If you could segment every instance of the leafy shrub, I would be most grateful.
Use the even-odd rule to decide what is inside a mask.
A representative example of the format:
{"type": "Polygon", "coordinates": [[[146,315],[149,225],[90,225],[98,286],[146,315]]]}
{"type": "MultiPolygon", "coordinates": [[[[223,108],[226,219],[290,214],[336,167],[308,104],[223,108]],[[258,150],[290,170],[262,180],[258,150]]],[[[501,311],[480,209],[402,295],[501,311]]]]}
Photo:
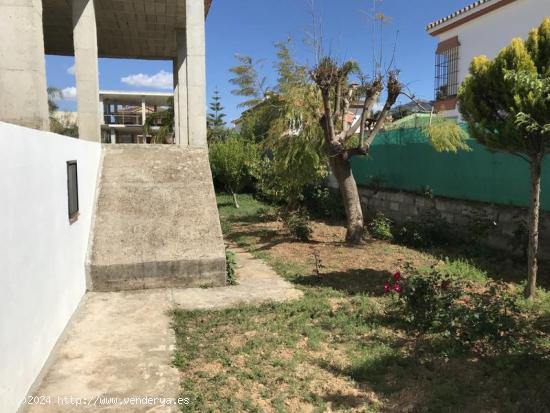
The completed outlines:
{"type": "Polygon", "coordinates": [[[477,244],[481,243],[487,240],[490,236],[491,232],[496,226],[496,222],[488,217],[484,211],[475,210],[470,216],[466,228],[470,240],[477,244]]]}
{"type": "Polygon", "coordinates": [[[438,273],[433,272],[425,276],[414,276],[403,280],[402,283],[404,284],[400,293],[400,308],[403,319],[408,323],[409,327],[419,333],[438,332],[443,328],[451,325],[452,314],[451,309],[455,301],[460,298],[460,290],[452,283],[451,279],[447,277],[443,277],[438,273]]]}
{"type": "Polygon", "coordinates": [[[211,143],[209,150],[209,155],[213,178],[228,192],[234,195],[242,191],[245,186],[249,185],[253,178],[252,172],[258,161],[258,153],[256,145],[237,136],[234,136],[225,140],[217,140],[211,143]]]}
{"type": "Polygon", "coordinates": [[[295,209],[303,202],[305,192],[309,186],[315,185],[325,179],[328,173],[327,163],[322,150],[315,145],[306,135],[288,136],[284,132],[282,136],[276,132],[272,137],[265,141],[263,147],[264,153],[261,161],[254,170],[254,174],[257,181],[257,190],[265,198],[278,203],[284,203],[291,209],[295,209]]]}
{"type": "Polygon", "coordinates": [[[528,224],[526,219],[522,217],[516,216],[514,222],[514,229],[512,234],[509,239],[509,245],[513,250],[521,252],[522,258],[526,263],[528,255],[529,233],[528,224]]]}
{"type": "Polygon", "coordinates": [[[285,226],[293,237],[301,241],[309,241],[311,237],[311,227],[309,215],[305,211],[301,210],[295,211],[282,213],[282,219],[285,226]]]}
{"type": "Polygon", "coordinates": [[[231,251],[226,249],[226,281],[228,285],[235,285],[237,284],[236,273],[236,266],[237,266],[235,253],[231,251]]]}
{"type": "Polygon", "coordinates": [[[334,190],[323,184],[311,185],[304,193],[304,199],[303,203],[312,215],[323,218],[327,217],[333,219],[343,219],[346,217],[345,212],[345,208],[340,194],[338,190],[334,190]]]}
{"type": "Polygon", "coordinates": [[[510,294],[506,285],[500,282],[489,281],[483,287],[477,286],[468,281],[458,279],[435,271],[425,276],[415,276],[401,280],[398,303],[399,312],[409,329],[419,336],[430,334],[437,335],[464,349],[483,355],[497,354],[503,352],[508,352],[518,345],[527,332],[523,317],[514,297],[510,294]]]}
{"type": "Polygon", "coordinates": [[[471,149],[467,142],[468,138],[468,135],[465,131],[457,122],[439,118],[435,118],[428,126],[422,129],[427,136],[432,147],[438,152],[448,152],[455,153],[459,151],[471,151],[471,149]]]}
{"type": "Polygon", "coordinates": [[[423,248],[431,246],[431,244],[427,236],[426,232],[424,228],[419,222],[411,221],[406,221],[395,230],[395,241],[401,244],[409,246],[416,248],[423,248]]]}
{"type": "Polygon", "coordinates": [[[373,238],[377,239],[390,241],[393,239],[392,228],[392,221],[381,212],[376,212],[374,216],[369,220],[366,227],[368,232],[373,238]]]}
{"type": "Polygon", "coordinates": [[[420,216],[418,221],[414,221],[410,220],[397,227],[394,232],[396,242],[416,248],[426,248],[451,244],[456,241],[457,237],[449,224],[436,209],[432,209],[425,212],[420,216]]]}
{"type": "Polygon", "coordinates": [[[420,223],[424,230],[427,239],[432,246],[445,245],[451,244],[457,241],[457,235],[451,226],[443,217],[440,212],[433,208],[423,213],[420,217],[420,223]]]}

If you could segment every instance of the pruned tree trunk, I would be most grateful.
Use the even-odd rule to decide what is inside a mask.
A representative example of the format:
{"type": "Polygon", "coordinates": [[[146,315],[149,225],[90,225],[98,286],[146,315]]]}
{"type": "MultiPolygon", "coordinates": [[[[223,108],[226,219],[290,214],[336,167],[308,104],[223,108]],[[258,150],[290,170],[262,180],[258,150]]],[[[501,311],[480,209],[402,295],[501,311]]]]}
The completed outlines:
{"type": "Polygon", "coordinates": [[[330,165],[333,173],[338,183],[345,208],[347,220],[347,224],[346,241],[353,244],[359,244],[363,242],[363,230],[364,224],[359,193],[356,182],[353,175],[349,161],[340,156],[330,157],[330,165]]]}
{"type": "Polygon", "coordinates": [[[529,221],[529,234],[528,257],[528,282],[525,294],[526,298],[532,298],[536,290],[536,281],[538,269],[539,230],[540,210],[541,179],[542,159],[541,155],[534,155],[531,160],[531,197],[529,221]]]}
{"type": "Polygon", "coordinates": [[[236,193],[234,192],[232,192],[233,199],[235,208],[240,208],[240,206],[238,202],[236,193]]]}
{"type": "Polygon", "coordinates": [[[398,71],[389,71],[387,75],[387,94],[385,104],[375,119],[367,119],[384,88],[383,82],[384,78],[381,74],[377,75],[373,81],[369,82],[364,76],[360,75],[361,85],[349,81],[350,75],[358,70],[356,63],[350,61],[339,66],[334,59],[324,56],[310,74],[319,89],[322,100],[322,110],[318,111],[320,125],[323,131],[331,169],[338,182],[347,217],[347,226],[346,241],[355,244],[362,244],[364,220],[358,190],[349,161],[354,156],[367,154],[370,146],[383,126],[391,108],[395,103],[402,90],[402,86],[398,79],[398,71]],[[350,111],[351,102],[358,99],[363,99],[360,116],[349,125],[346,117],[350,111]],[[349,142],[359,132],[361,137],[360,145],[350,149],[349,142]],[[368,138],[364,140],[367,124],[368,120],[368,138]],[[334,100],[334,108],[331,101],[334,100]]]}

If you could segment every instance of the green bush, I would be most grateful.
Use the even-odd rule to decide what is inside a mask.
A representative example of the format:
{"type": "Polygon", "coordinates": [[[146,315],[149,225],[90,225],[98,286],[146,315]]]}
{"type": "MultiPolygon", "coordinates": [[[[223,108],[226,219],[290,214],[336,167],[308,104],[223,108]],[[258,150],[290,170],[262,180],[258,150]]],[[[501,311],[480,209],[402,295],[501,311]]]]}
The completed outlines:
{"type": "Polygon", "coordinates": [[[475,210],[469,218],[466,228],[469,238],[473,243],[477,244],[482,243],[488,239],[491,233],[496,227],[496,222],[488,217],[486,213],[482,211],[475,210]]]}
{"type": "Polygon", "coordinates": [[[456,345],[460,348],[482,355],[491,355],[509,352],[521,342],[523,338],[528,336],[527,325],[514,296],[509,293],[508,288],[505,283],[490,281],[482,286],[435,271],[425,276],[415,276],[402,279],[397,310],[409,330],[417,336],[435,335],[456,345]]]}
{"type": "Polygon", "coordinates": [[[282,213],[282,219],[285,226],[291,235],[298,240],[303,241],[309,241],[311,237],[311,227],[309,215],[305,211],[301,210],[295,211],[282,213]]]}
{"type": "Polygon", "coordinates": [[[431,244],[426,233],[425,229],[419,222],[411,221],[407,221],[395,229],[395,240],[397,243],[409,246],[416,248],[422,248],[429,247],[431,244]]]}
{"type": "Polygon", "coordinates": [[[256,166],[253,173],[256,180],[256,187],[259,194],[264,198],[272,202],[283,203],[292,210],[303,204],[307,188],[324,179],[327,174],[327,168],[325,163],[311,151],[302,153],[300,150],[290,151],[292,148],[296,149],[297,142],[288,142],[288,146],[279,143],[277,147],[269,147],[265,145],[265,152],[261,160],[256,166]]]}
{"type": "Polygon", "coordinates": [[[385,240],[389,241],[393,240],[392,227],[392,221],[381,212],[376,212],[372,218],[369,218],[367,223],[366,228],[368,232],[373,238],[381,240],[385,240]]]}
{"type": "Polygon", "coordinates": [[[319,184],[308,187],[304,193],[304,198],[303,203],[312,215],[321,218],[330,218],[336,220],[345,219],[345,208],[339,191],[330,188],[324,184],[319,184]]]}
{"type": "Polygon", "coordinates": [[[527,262],[528,255],[529,235],[528,223],[525,217],[520,215],[516,215],[514,221],[514,229],[512,234],[509,239],[508,243],[511,248],[516,251],[521,252],[521,255],[524,262],[527,262]]]}
{"type": "Polygon", "coordinates": [[[235,285],[237,284],[236,273],[236,266],[237,266],[235,253],[231,251],[226,249],[226,281],[228,285],[235,285]]]}
{"type": "Polygon", "coordinates": [[[425,248],[448,245],[457,242],[458,236],[450,225],[441,215],[436,209],[432,209],[425,212],[420,216],[418,221],[409,220],[402,224],[397,226],[394,232],[396,242],[405,245],[417,248],[425,248]]]}
{"type": "Polygon", "coordinates": [[[218,140],[211,143],[209,150],[210,163],[214,180],[220,184],[226,191],[234,195],[235,203],[237,208],[236,194],[240,192],[253,181],[253,171],[258,161],[258,151],[255,144],[236,136],[224,140],[218,140]]]}

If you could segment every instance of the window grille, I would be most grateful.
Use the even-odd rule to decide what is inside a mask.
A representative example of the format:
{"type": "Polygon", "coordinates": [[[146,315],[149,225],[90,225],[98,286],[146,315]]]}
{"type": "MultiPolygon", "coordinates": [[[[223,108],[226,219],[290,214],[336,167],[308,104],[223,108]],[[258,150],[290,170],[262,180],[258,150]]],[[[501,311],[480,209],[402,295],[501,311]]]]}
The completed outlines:
{"type": "Polygon", "coordinates": [[[435,77],[435,94],[436,100],[440,100],[457,95],[458,89],[458,79],[459,47],[457,46],[440,52],[436,53],[436,62],[435,66],[436,70],[435,77]]]}
{"type": "Polygon", "coordinates": [[[77,161],[67,161],[67,176],[68,198],[68,211],[69,219],[72,223],[78,218],[79,212],[78,185],[78,180],[77,161]]]}

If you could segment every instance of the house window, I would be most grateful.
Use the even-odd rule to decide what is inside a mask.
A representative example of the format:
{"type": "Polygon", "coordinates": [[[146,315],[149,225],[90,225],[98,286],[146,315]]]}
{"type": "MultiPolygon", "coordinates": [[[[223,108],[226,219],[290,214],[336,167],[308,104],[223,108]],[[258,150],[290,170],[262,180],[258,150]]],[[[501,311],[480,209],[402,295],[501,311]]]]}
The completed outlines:
{"type": "Polygon", "coordinates": [[[67,161],[67,176],[68,198],[68,213],[69,219],[71,223],[75,222],[78,218],[79,212],[78,187],[78,182],[77,161],[67,161]]]}
{"type": "Polygon", "coordinates": [[[457,37],[454,37],[439,44],[436,51],[435,78],[435,94],[436,100],[443,100],[457,95],[459,83],[458,84],[459,60],[459,48],[460,44],[457,37]]]}

